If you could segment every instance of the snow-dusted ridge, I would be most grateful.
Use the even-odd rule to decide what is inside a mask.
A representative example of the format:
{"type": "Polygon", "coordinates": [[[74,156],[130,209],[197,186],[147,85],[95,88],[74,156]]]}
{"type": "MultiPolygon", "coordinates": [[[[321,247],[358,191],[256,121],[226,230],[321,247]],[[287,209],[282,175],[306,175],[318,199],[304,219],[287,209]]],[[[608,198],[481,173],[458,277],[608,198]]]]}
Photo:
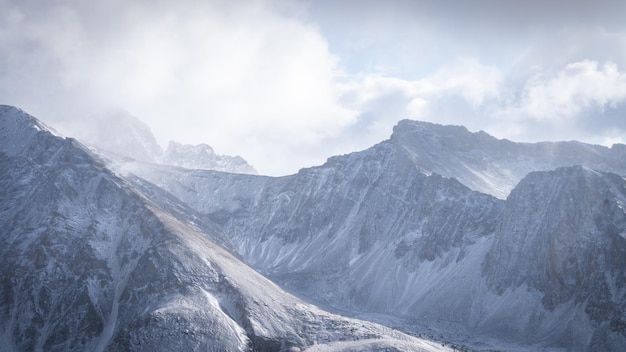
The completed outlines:
{"type": "Polygon", "coordinates": [[[482,131],[472,133],[462,126],[445,126],[419,121],[401,120],[395,128],[389,141],[402,147],[421,170],[426,173],[434,172],[444,176],[457,178],[460,182],[472,189],[504,199],[523,177],[532,171],[546,171],[565,166],[581,165],[598,170],[626,175],[626,145],[617,144],[610,148],[573,141],[564,142],[517,143],[502,139],[497,139],[482,131]]]}

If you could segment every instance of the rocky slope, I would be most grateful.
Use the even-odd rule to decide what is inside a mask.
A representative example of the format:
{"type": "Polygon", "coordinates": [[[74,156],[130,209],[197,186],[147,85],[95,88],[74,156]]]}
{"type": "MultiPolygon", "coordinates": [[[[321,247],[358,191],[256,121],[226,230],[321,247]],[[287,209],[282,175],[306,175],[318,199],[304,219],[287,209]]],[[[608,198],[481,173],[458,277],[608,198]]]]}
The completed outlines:
{"type": "Polygon", "coordinates": [[[0,346],[2,351],[149,351],[156,350],[263,351],[343,348],[350,340],[367,350],[438,351],[444,348],[375,324],[342,317],[325,312],[290,295],[243,263],[228,250],[228,240],[216,226],[168,194],[139,179],[130,181],[113,174],[90,152],[76,141],[55,136],[34,118],[15,108],[0,105],[0,305],[0,346]]]}
{"type": "MultiPolygon", "coordinates": [[[[550,333],[563,339],[591,345],[593,350],[618,350],[626,345],[626,214],[624,210],[626,203],[626,181],[616,174],[602,173],[578,166],[558,169],[550,172],[533,172],[521,181],[509,197],[499,225],[494,234],[494,242],[483,263],[482,270],[488,286],[499,294],[523,288],[540,292],[542,306],[552,312],[568,307],[569,311],[561,313],[560,321],[552,322],[550,333]]],[[[526,324],[529,334],[545,334],[541,327],[543,317],[526,313],[513,324],[519,325],[526,324]]],[[[500,323],[499,329],[505,329],[507,324],[500,323]]],[[[548,339],[556,336],[537,336],[548,339]]]]}

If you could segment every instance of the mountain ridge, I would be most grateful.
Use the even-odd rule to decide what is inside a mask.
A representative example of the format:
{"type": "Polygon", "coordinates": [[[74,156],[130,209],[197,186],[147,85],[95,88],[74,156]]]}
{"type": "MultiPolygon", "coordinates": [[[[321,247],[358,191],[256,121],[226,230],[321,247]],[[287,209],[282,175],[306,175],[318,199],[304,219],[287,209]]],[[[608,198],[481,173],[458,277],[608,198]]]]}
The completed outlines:
{"type": "Polygon", "coordinates": [[[482,131],[472,133],[462,126],[445,126],[421,121],[401,120],[395,127],[389,141],[403,147],[422,171],[426,173],[434,172],[449,177],[454,177],[470,188],[504,199],[520,180],[530,171],[547,171],[561,166],[582,165],[602,171],[615,172],[626,176],[626,145],[617,144],[610,148],[573,141],[563,142],[518,143],[503,139],[498,139],[482,131]]]}

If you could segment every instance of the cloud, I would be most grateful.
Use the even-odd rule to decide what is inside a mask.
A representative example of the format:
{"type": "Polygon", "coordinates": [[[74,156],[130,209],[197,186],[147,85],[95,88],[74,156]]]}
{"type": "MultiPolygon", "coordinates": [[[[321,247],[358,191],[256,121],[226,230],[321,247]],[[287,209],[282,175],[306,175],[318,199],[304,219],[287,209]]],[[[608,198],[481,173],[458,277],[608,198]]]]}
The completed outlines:
{"type": "Polygon", "coordinates": [[[376,122],[380,125],[384,120],[389,126],[401,119],[407,118],[432,121],[443,123],[468,123],[464,119],[467,115],[466,111],[483,109],[489,102],[499,97],[503,82],[502,74],[498,68],[482,64],[471,58],[460,58],[441,66],[438,70],[426,77],[414,80],[409,80],[378,74],[359,75],[353,82],[344,85],[344,103],[353,109],[380,117],[376,122]]]}
{"type": "Polygon", "coordinates": [[[58,127],[110,107],[121,108],[147,122],[163,146],[170,139],[186,143],[209,143],[221,154],[241,154],[262,173],[280,175],[323,162],[329,156],[365,148],[388,137],[394,124],[403,117],[447,124],[462,124],[473,130],[482,129],[497,136],[524,141],[579,138],[599,142],[625,137],[624,67],[626,63],[626,28],[621,15],[626,3],[607,1],[506,2],[490,0],[454,4],[424,0],[394,0],[389,2],[343,1],[260,0],[245,2],[186,0],[176,2],[156,0],[90,2],[75,0],[56,2],[0,0],[0,95],[5,103],[18,105],[58,127]]]}
{"type": "Polygon", "coordinates": [[[550,75],[538,74],[529,79],[523,91],[520,106],[513,109],[515,113],[541,120],[552,120],[556,122],[561,122],[578,117],[582,112],[590,109],[603,110],[607,107],[613,106],[626,101],[626,74],[620,73],[616,65],[609,62],[601,65],[597,62],[587,60],[566,65],[562,70],[550,75]]]}
{"type": "Polygon", "coordinates": [[[482,64],[475,59],[462,58],[444,65],[432,75],[416,80],[408,80],[376,74],[366,75],[346,86],[346,104],[366,116],[379,116],[369,123],[373,126],[385,126],[385,130],[399,119],[408,118],[447,124],[462,124],[473,130],[484,130],[499,137],[522,141],[577,139],[595,143],[604,143],[604,139],[617,140],[626,130],[626,120],[622,119],[626,107],[626,73],[621,72],[616,64],[609,62],[601,63],[588,60],[570,63],[554,70],[550,67],[534,71],[521,79],[518,72],[510,73],[496,67],[482,64]]]}
{"type": "Polygon", "coordinates": [[[317,150],[321,143],[355,122],[355,112],[339,104],[335,78],[341,74],[337,66],[337,58],[330,53],[325,40],[315,27],[300,18],[301,6],[289,1],[226,3],[215,1],[184,1],[180,3],[139,1],[128,4],[119,0],[104,3],[73,1],[39,4],[28,1],[8,4],[9,11],[1,15],[8,19],[0,30],[0,54],[5,58],[0,69],[14,84],[0,88],[5,98],[39,115],[56,120],[68,115],[86,115],[102,106],[122,107],[147,122],[162,143],[171,138],[194,143],[209,142],[221,153],[242,154],[263,172],[273,174],[295,171],[299,167],[323,161],[317,150]]]}

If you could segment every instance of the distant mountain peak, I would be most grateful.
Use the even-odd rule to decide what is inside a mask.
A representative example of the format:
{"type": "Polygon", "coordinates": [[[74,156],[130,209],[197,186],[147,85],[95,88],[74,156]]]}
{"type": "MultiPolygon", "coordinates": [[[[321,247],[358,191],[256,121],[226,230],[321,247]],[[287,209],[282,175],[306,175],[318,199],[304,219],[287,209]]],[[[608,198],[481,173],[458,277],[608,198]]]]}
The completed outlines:
{"type": "Polygon", "coordinates": [[[165,165],[169,165],[191,169],[215,170],[224,172],[248,174],[257,174],[257,171],[240,156],[232,156],[216,154],[211,146],[205,144],[191,145],[170,141],[168,147],[161,157],[157,158],[158,162],[165,165]]]}
{"type": "Polygon", "coordinates": [[[110,159],[129,158],[142,162],[157,163],[193,169],[203,169],[234,173],[257,174],[256,170],[245,160],[241,157],[216,154],[212,147],[207,144],[191,145],[171,141],[164,153],[149,127],[143,121],[123,109],[106,109],[78,119],[73,119],[65,123],[64,130],[67,135],[75,137],[85,144],[96,148],[110,159]]]}
{"type": "Polygon", "coordinates": [[[166,152],[172,150],[188,149],[192,150],[192,149],[200,153],[208,155],[215,155],[214,149],[209,145],[204,143],[202,143],[195,145],[185,144],[174,141],[170,141],[168,144],[168,149],[167,147],[166,152]]]}

